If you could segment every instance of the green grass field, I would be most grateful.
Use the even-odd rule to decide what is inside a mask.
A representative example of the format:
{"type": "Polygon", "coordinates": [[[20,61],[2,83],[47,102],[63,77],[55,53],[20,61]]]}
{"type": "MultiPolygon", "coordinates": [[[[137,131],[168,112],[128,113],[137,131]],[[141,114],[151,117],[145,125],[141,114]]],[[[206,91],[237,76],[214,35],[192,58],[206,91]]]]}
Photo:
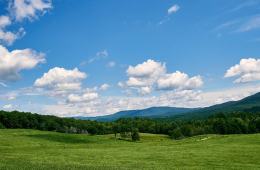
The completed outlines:
{"type": "Polygon", "coordinates": [[[79,135],[64,134],[52,132],[47,132],[32,130],[0,130],[0,169],[46,169],[50,170],[55,169],[65,170],[72,169],[253,169],[260,169],[260,134],[244,135],[230,135],[222,136],[216,135],[200,136],[178,141],[171,140],[167,136],[161,135],[141,134],[141,142],[132,142],[120,140],[115,140],[112,135],[97,136],[79,135]]]}

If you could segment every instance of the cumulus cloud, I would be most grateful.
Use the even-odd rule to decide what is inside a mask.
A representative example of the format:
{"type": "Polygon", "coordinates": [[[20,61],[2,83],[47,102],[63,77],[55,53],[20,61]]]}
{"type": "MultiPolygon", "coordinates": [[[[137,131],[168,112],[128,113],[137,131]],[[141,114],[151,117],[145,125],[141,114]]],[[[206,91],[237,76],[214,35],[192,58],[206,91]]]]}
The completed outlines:
{"type": "Polygon", "coordinates": [[[52,8],[52,5],[51,0],[13,0],[9,2],[9,14],[1,16],[0,17],[0,43],[5,43],[3,44],[9,45],[13,44],[14,41],[24,36],[25,32],[23,28],[21,28],[17,31],[8,31],[6,27],[7,27],[15,23],[15,21],[22,21],[22,20],[27,18],[31,20],[38,17],[36,16],[39,14],[44,14],[48,9],[52,8]]]}
{"type": "Polygon", "coordinates": [[[103,91],[107,90],[110,86],[111,85],[104,83],[106,84],[102,84],[99,89],[103,91]]]}
{"type": "Polygon", "coordinates": [[[19,36],[14,33],[9,31],[5,32],[4,30],[0,29],[0,38],[1,42],[6,43],[4,44],[10,45],[18,38],[18,37],[19,36]]]}
{"type": "Polygon", "coordinates": [[[86,92],[81,95],[74,94],[70,94],[67,99],[67,102],[70,103],[78,103],[85,102],[89,102],[98,98],[98,94],[95,92],[86,92]]]}
{"type": "Polygon", "coordinates": [[[172,6],[168,9],[167,13],[168,11],[168,15],[170,15],[177,12],[180,8],[179,5],[176,4],[172,6]]]}
{"type": "Polygon", "coordinates": [[[260,59],[249,58],[247,59],[241,59],[239,64],[237,64],[233,66],[227,70],[224,76],[226,78],[233,77],[237,77],[234,82],[237,83],[243,83],[255,81],[260,80],[260,59]]]}
{"type": "Polygon", "coordinates": [[[11,19],[7,16],[0,16],[0,28],[4,28],[9,25],[11,24],[11,19]]]}
{"type": "Polygon", "coordinates": [[[152,92],[152,88],[148,86],[145,86],[138,89],[139,94],[144,95],[150,94],[152,92]]]}
{"type": "Polygon", "coordinates": [[[5,81],[16,80],[20,78],[20,74],[19,74],[22,70],[31,69],[35,67],[39,64],[45,62],[44,54],[43,53],[39,53],[33,50],[29,49],[18,50],[14,50],[9,52],[6,48],[0,45],[0,80],[5,81]]]}
{"type": "Polygon", "coordinates": [[[77,90],[81,89],[81,81],[87,77],[87,74],[78,70],[78,68],[74,68],[73,70],[68,70],[63,68],[57,67],[51,69],[40,78],[37,79],[34,84],[35,87],[48,89],[51,90],[63,92],[73,90],[77,90]]]}
{"type": "Polygon", "coordinates": [[[112,114],[119,111],[125,110],[142,109],[157,106],[185,107],[190,107],[188,108],[197,107],[201,107],[208,106],[212,104],[216,104],[222,101],[227,101],[240,98],[250,94],[243,91],[241,93],[239,89],[237,94],[235,89],[229,96],[226,92],[217,91],[215,92],[204,93],[200,91],[188,90],[184,90],[182,91],[170,91],[162,94],[158,96],[133,96],[129,97],[123,96],[116,96],[93,98],[95,99],[84,101],[80,95],[75,98],[75,102],[65,104],[63,103],[56,105],[49,105],[44,107],[44,113],[54,114],[60,116],[94,116],[112,114]]]}
{"type": "MultiPolygon", "coordinates": [[[[38,113],[47,114],[51,114],[59,116],[94,116],[111,114],[123,110],[142,109],[155,106],[187,107],[191,108],[198,107],[204,107],[225,102],[229,101],[238,100],[258,92],[260,91],[260,84],[252,85],[244,84],[236,87],[225,89],[221,89],[210,91],[205,92],[198,90],[182,90],[166,91],[163,93],[154,95],[146,96],[99,96],[95,90],[96,89],[88,89],[78,93],[71,93],[74,94],[70,96],[70,101],[67,100],[69,95],[63,98],[67,102],[60,101],[56,104],[57,103],[49,104],[37,104],[37,106],[31,107],[33,106],[26,103],[22,105],[16,106],[14,108],[23,111],[33,111],[38,113]]],[[[18,98],[22,99],[22,95],[18,98]]],[[[0,99],[2,99],[1,94],[0,95],[0,99]]]]}
{"type": "Polygon", "coordinates": [[[123,82],[119,82],[118,85],[122,88],[129,88],[136,89],[141,95],[150,94],[155,87],[158,90],[188,90],[195,89],[202,86],[203,85],[203,81],[201,77],[202,76],[198,76],[190,77],[186,74],[179,71],[177,71],[174,73],[167,73],[166,66],[164,63],[154,61],[154,60],[149,59],[149,60],[135,66],[129,66],[127,70],[128,79],[125,83],[123,82]]]}
{"type": "Polygon", "coordinates": [[[120,86],[128,87],[137,88],[139,92],[143,93],[142,94],[146,93],[151,92],[151,88],[153,85],[161,75],[165,74],[166,70],[166,67],[164,63],[154,61],[154,60],[149,59],[149,60],[135,66],[129,66],[126,72],[129,77],[129,79],[124,83],[119,83],[120,86]]]}
{"type": "Polygon", "coordinates": [[[23,28],[21,28],[16,32],[14,32],[6,31],[0,28],[0,41],[5,44],[7,45],[11,45],[15,42],[14,41],[24,36],[25,34],[25,32],[23,28]]]}
{"type": "Polygon", "coordinates": [[[0,42],[4,43],[8,45],[10,45],[17,39],[21,37],[25,34],[25,32],[23,28],[20,28],[18,32],[14,32],[6,31],[6,27],[12,24],[11,20],[9,16],[0,16],[0,42]]]}
{"type": "Polygon", "coordinates": [[[153,60],[149,59],[148,60],[142,63],[135,66],[129,66],[127,70],[127,74],[131,77],[155,77],[159,76],[164,73],[165,73],[166,69],[165,64],[163,63],[157,62],[153,60]]]}
{"type": "Polygon", "coordinates": [[[13,0],[15,1],[11,1],[9,5],[11,14],[14,16],[17,21],[22,21],[22,20],[27,18],[31,20],[37,18],[38,13],[39,14],[43,14],[48,10],[52,8],[52,4],[51,0],[13,0]]]}
{"type": "Polygon", "coordinates": [[[157,81],[157,85],[158,89],[162,90],[166,90],[183,89],[181,90],[186,89],[184,90],[194,89],[202,86],[203,84],[202,78],[199,76],[195,76],[190,78],[188,75],[179,71],[175,71],[177,72],[171,74],[167,74],[163,76],[157,81]]]}
{"type": "Polygon", "coordinates": [[[135,77],[130,77],[126,83],[127,86],[132,87],[140,87],[148,85],[152,85],[152,84],[154,81],[154,79],[141,78],[135,77]]]}
{"type": "Polygon", "coordinates": [[[92,107],[88,107],[90,106],[83,104],[85,105],[80,105],[62,104],[55,104],[51,105],[46,105],[42,106],[41,110],[38,112],[42,113],[50,115],[48,114],[50,114],[62,117],[66,117],[81,116],[93,116],[97,115],[97,110],[92,107]]]}

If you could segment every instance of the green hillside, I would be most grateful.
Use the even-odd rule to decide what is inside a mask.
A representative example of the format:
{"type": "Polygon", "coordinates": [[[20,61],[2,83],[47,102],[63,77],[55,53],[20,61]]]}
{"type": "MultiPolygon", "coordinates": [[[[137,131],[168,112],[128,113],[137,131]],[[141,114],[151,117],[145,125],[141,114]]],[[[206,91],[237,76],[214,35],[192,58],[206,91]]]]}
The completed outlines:
{"type": "Polygon", "coordinates": [[[141,142],[132,142],[121,140],[115,140],[112,135],[95,136],[64,134],[60,133],[31,130],[14,130],[6,129],[0,131],[0,169],[19,169],[38,169],[58,169],[62,170],[77,169],[164,169],[177,169],[175,168],[185,169],[189,168],[196,169],[260,169],[260,134],[240,135],[231,135],[221,136],[217,135],[199,136],[178,141],[170,140],[167,136],[161,135],[141,134],[141,142]]]}

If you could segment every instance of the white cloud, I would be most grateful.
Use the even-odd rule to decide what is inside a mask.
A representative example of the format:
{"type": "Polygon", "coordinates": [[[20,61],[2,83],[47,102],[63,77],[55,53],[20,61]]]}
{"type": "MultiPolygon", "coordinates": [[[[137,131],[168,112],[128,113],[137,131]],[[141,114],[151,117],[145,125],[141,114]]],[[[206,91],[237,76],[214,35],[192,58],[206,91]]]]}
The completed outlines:
{"type": "Polygon", "coordinates": [[[18,37],[16,34],[8,31],[6,32],[0,29],[0,38],[1,42],[8,44],[6,45],[11,45],[18,37]]]}
{"type": "Polygon", "coordinates": [[[13,44],[14,41],[24,36],[25,32],[23,28],[21,28],[17,31],[7,31],[6,27],[16,23],[12,20],[21,21],[26,18],[30,19],[31,20],[38,17],[36,16],[39,14],[44,14],[48,9],[52,8],[51,0],[13,0],[9,2],[9,14],[1,16],[0,17],[0,43],[5,43],[3,44],[9,45],[13,44]]]}
{"type": "Polygon", "coordinates": [[[9,100],[15,100],[16,98],[16,96],[10,96],[6,99],[9,100]]]}
{"type": "Polygon", "coordinates": [[[170,15],[177,12],[180,8],[179,5],[176,4],[172,6],[168,9],[168,15],[170,15]]]}
{"type": "Polygon", "coordinates": [[[231,77],[239,77],[233,82],[238,83],[242,83],[254,81],[260,80],[260,59],[249,58],[247,59],[241,59],[239,64],[237,64],[234,66],[233,66],[227,70],[224,77],[226,78],[231,77]]]}
{"type": "Polygon", "coordinates": [[[213,90],[215,91],[202,92],[200,95],[200,100],[192,104],[193,105],[197,107],[203,107],[226,102],[231,101],[236,101],[246,97],[254,94],[260,92],[260,84],[255,84],[257,85],[244,85],[237,87],[229,88],[225,89],[213,90]]]}
{"type": "Polygon", "coordinates": [[[52,4],[51,0],[14,0],[9,4],[11,13],[15,18],[18,21],[22,21],[22,20],[27,18],[31,20],[37,18],[38,13],[39,14],[43,14],[48,10],[52,8],[52,4]]]}
{"type": "MultiPolygon", "coordinates": [[[[60,102],[52,104],[45,105],[43,104],[39,104],[33,108],[35,112],[45,114],[53,114],[59,116],[92,116],[112,114],[113,113],[124,110],[141,109],[156,106],[186,107],[192,108],[197,107],[204,107],[225,102],[233,100],[239,100],[260,91],[260,83],[255,85],[240,85],[239,87],[235,87],[227,89],[222,89],[204,92],[197,90],[182,90],[168,91],[163,93],[159,95],[147,96],[110,96],[104,97],[100,96],[96,97],[97,95],[94,90],[89,89],[82,93],[74,94],[73,99],[69,102],[60,102]],[[83,96],[84,94],[88,94],[84,97],[83,96]]],[[[27,104],[25,104],[15,108],[22,111],[32,111],[32,106],[27,104]]]]}
{"type": "Polygon", "coordinates": [[[187,74],[176,71],[175,73],[167,74],[166,65],[163,63],[154,61],[154,60],[149,59],[141,64],[139,64],[135,66],[129,66],[127,70],[127,75],[129,76],[128,80],[124,83],[119,81],[118,85],[122,88],[129,88],[137,90],[141,95],[150,94],[155,87],[158,90],[190,90],[195,89],[202,86],[203,84],[202,78],[199,76],[195,76],[190,78],[187,74]]]}
{"type": "Polygon", "coordinates": [[[161,25],[171,20],[170,15],[175,14],[173,13],[177,13],[177,12],[180,8],[180,6],[176,4],[172,6],[167,10],[167,16],[165,16],[162,20],[157,23],[160,25],[161,25]]]}
{"type": "Polygon", "coordinates": [[[25,34],[25,32],[23,28],[20,28],[18,32],[14,33],[15,32],[6,31],[6,27],[12,24],[11,20],[9,16],[0,16],[0,42],[2,42],[8,45],[10,45],[17,39],[21,37],[25,34]]]}
{"type": "Polygon", "coordinates": [[[177,72],[171,74],[167,74],[161,77],[157,82],[158,89],[163,90],[172,90],[176,89],[189,90],[197,88],[202,86],[203,84],[202,78],[200,76],[196,76],[189,78],[190,77],[186,74],[179,71],[175,71],[177,72]]]}
{"type": "Polygon", "coordinates": [[[81,89],[81,81],[87,77],[87,74],[83,72],[81,72],[76,68],[72,70],[67,70],[63,68],[57,67],[51,69],[40,78],[37,79],[34,84],[35,87],[43,88],[51,90],[63,92],[73,90],[77,90],[81,89]]]}
{"type": "Polygon", "coordinates": [[[79,102],[83,100],[81,97],[74,99],[77,101],[74,103],[63,104],[53,105],[49,105],[44,107],[44,113],[49,114],[54,114],[60,116],[94,116],[112,114],[119,111],[125,110],[142,109],[150,107],[159,106],[185,107],[191,107],[198,103],[200,99],[201,92],[198,92],[190,90],[186,90],[184,91],[178,91],[173,92],[165,93],[159,96],[150,96],[126,97],[118,96],[102,97],[98,98],[85,102],[79,102]]]}
{"type": "Polygon", "coordinates": [[[110,86],[111,85],[104,83],[106,84],[101,85],[99,89],[104,91],[107,90],[110,86]]]}
{"type": "Polygon", "coordinates": [[[132,87],[140,87],[148,85],[152,85],[155,80],[154,79],[142,78],[134,77],[130,77],[126,83],[127,86],[132,87]]]}
{"type": "Polygon", "coordinates": [[[122,82],[118,82],[118,84],[117,85],[122,88],[126,87],[124,86],[126,85],[122,82]]]}
{"type": "Polygon", "coordinates": [[[159,62],[153,61],[155,60],[148,59],[148,60],[142,63],[135,66],[130,66],[128,67],[127,72],[128,76],[133,77],[141,77],[139,78],[146,77],[156,77],[160,76],[160,75],[165,73],[165,70],[166,72],[165,64],[159,62]]]}
{"type": "Polygon", "coordinates": [[[138,89],[139,94],[144,95],[150,94],[152,92],[152,88],[148,86],[145,86],[138,89]]]}
{"type": "Polygon", "coordinates": [[[137,89],[140,93],[141,94],[148,94],[148,92],[151,92],[152,87],[159,77],[166,73],[166,67],[164,63],[157,62],[153,60],[149,59],[141,64],[139,64],[135,66],[129,66],[127,70],[127,74],[129,77],[129,79],[124,83],[120,82],[119,85],[122,87],[128,87],[137,89]]]}
{"type": "Polygon", "coordinates": [[[43,53],[39,53],[34,51],[30,49],[16,50],[10,52],[4,47],[0,45],[0,80],[5,81],[12,80],[16,80],[20,78],[20,71],[28,69],[31,69],[35,67],[40,63],[44,63],[45,62],[44,55],[43,53]]]}
{"type": "Polygon", "coordinates": [[[80,108],[78,105],[64,104],[55,104],[51,105],[46,105],[42,106],[41,111],[39,112],[46,114],[50,114],[63,117],[84,116],[94,116],[97,114],[97,110],[96,110],[92,107],[88,107],[88,105],[80,105],[80,108]]]}
{"type": "Polygon", "coordinates": [[[6,101],[15,100],[18,94],[16,92],[12,91],[10,92],[0,93],[0,100],[2,101],[6,101]]]}
{"type": "Polygon", "coordinates": [[[4,28],[12,23],[11,22],[11,21],[9,17],[7,16],[0,16],[0,28],[4,28]]]}
{"type": "Polygon", "coordinates": [[[4,105],[3,108],[3,109],[8,110],[12,109],[13,108],[12,104],[6,104],[8,105],[4,105]]]}
{"type": "Polygon", "coordinates": [[[7,45],[11,45],[15,42],[14,41],[24,36],[25,34],[25,32],[23,28],[20,28],[18,32],[14,32],[6,31],[0,28],[0,41],[6,44],[7,45]]]}
{"type": "Polygon", "coordinates": [[[78,103],[85,102],[89,102],[98,98],[98,94],[95,92],[86,92],[81,95],[74,94],[70,94],[67,99],[67,102],[70,103],[78,103]]]}

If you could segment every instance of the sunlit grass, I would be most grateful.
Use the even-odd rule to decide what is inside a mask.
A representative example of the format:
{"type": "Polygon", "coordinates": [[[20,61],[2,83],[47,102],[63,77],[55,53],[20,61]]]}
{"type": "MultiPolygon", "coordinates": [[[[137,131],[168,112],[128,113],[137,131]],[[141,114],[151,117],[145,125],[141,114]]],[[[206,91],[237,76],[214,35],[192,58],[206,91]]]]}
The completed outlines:
{"type": "Polygon", "coordinates": [[[260,134],[244,135],[227,135],[223,136],[217,135],[205,135],[177,141],[172,140],[167,136],[163,135],[141,134],[141,141],[137,142],[133,142],[121,140],[115,140],[113,135],[96,136],[80,135],[64,134],[52,132],[47,132],[31,130],[0,130],[0,169],[86,169],[173,169],[177,168],[184,169],[190,168],[197,169],[260,169],[260,134]]]}

